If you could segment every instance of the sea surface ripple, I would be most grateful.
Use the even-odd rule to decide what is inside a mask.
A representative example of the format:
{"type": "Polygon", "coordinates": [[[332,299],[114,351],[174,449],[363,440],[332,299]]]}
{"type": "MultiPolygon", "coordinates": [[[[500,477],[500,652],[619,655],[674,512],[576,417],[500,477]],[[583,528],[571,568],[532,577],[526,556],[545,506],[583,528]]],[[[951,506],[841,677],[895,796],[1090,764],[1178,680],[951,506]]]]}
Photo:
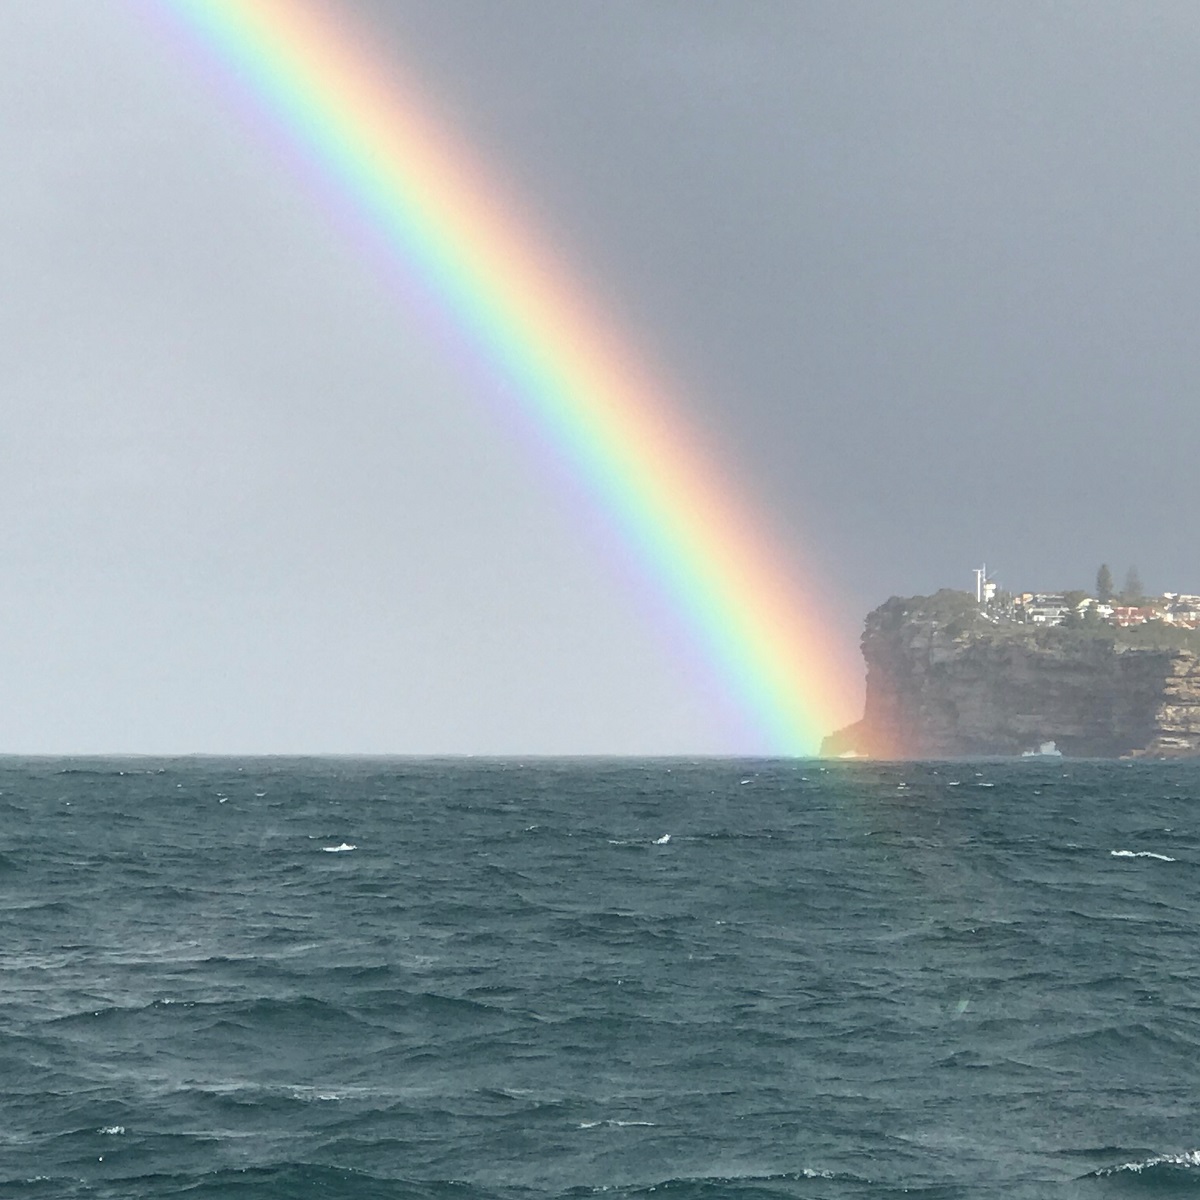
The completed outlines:
{"type": "Polygon", "coordinates": [[[63,1198],[546,1200],[551,1197],[771,1198],[1200,1195],[1200,765],[1039,760],[906,764],[761,760],[5,759],[0,775],[0,1197],[63,1198]]]}

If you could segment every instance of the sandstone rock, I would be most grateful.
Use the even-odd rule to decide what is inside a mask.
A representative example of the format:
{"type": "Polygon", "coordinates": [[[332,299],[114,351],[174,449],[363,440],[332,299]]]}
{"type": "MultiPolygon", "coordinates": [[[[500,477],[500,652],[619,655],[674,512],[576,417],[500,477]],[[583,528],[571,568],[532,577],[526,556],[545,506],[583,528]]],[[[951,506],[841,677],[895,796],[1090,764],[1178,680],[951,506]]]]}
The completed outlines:
{"type": "Polygon", "coordinates": [[[1188,650],[1135,648],[1121,643],[1117,636],[992,623],[950,592],[933,597],[890,601],[869,615],[861,644],[868,671],[864,719],[828,737],[821,752],[830,755],[856,753],[879,757],[948,757],[970,755],[1015,755],[1051,739],[1067,755],[1093,757],[1200,755],[1200,659],[1188,650]]]}

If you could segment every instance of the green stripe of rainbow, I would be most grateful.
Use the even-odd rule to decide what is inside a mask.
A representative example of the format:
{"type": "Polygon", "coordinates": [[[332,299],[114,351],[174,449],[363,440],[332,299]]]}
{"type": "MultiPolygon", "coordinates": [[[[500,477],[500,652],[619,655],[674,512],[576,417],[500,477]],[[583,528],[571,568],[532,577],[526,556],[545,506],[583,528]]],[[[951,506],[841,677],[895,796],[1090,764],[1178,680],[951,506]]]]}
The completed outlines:
{"type": "Polygon", "coordinates": [[[762,749],[785,754],[813,754],[822,733],[851,717],[855,670],[840,639],[781,565],[783,558],[664,393],[554,263],[555,259],[501,207],[495,182],[484,177],[468,155],[334,17],[338,9],[306,0],[164,0],[225,65],[237,73],[292,139],[311,155],[445,308],[514,390],[531,417],[642,561],[754,729],[761,731],[762,749]]]}

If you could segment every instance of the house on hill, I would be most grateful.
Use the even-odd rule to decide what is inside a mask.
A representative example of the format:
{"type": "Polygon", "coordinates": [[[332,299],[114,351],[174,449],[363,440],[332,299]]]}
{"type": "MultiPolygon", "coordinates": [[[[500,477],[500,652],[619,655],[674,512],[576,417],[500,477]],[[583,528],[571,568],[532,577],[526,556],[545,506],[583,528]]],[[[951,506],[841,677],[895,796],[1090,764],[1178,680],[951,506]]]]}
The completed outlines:
{"type": "Polygon", "coordinates": [[[1113,607],[1112,623],[1123,628],[1144,624],[1148,621],[1162,617],[1160,610],[1152,606],[1126,606],[1118,605],[1113,607]]]}
{"type": "Polygon", "coordinates": [[[1014,600],[1014,606],[1021,619],[1032,624],[1051,626],[1060,625],[1071,609],[1064,593],[1023,593],[1014,600]]]}

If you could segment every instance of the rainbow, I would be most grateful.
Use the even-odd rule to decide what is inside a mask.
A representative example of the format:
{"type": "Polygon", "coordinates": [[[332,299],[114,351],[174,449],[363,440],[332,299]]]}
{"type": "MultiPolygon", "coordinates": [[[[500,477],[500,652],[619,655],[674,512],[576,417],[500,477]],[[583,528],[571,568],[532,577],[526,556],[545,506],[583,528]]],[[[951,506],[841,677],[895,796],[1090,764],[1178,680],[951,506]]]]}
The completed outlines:
{"type": "Polygon", "coordinates": [[[480,163],[372,53],[346,23],[346,13],[324,0],[158,0],[164,9],[250,96],[276,127],[352,205],[404,271],[416,278],[521,407],[518,416],[536,428],[636,561],[705,663],[759,744],[736,748],[799,756],[815,753],[822,734],[853,717],[857,670],[836,627],[799,584],[784,554],[663,387],[559,265],[560,259],[524,225],[480,163]]]}

